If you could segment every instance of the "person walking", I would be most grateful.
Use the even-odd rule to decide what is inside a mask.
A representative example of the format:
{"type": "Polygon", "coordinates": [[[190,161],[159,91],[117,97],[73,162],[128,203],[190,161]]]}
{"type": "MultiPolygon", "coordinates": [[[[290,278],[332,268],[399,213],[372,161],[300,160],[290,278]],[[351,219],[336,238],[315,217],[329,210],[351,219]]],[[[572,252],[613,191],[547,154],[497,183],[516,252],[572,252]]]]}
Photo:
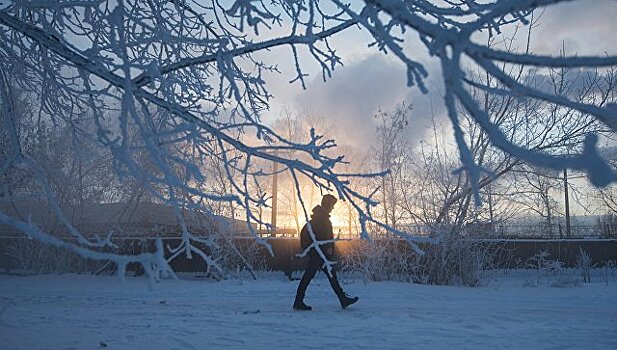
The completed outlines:
{"type": "MultiPolygon", "coordinates": [[[[308,258],[308,263],[298,287],[293,307],[297,311],[309,311],[313,309],[304,303],[304,299],[307,288],[313,278],[319,269],[322,269],[326,274],[333,290],[337,296],[343,309],[358,301],[359,297],[349,297],[343,290],[333,269],[329,273],[324,261],[313,246],[307,254],[308,258]]],[[[330,215],[337,200],[334,196],[327,194],[322,197],[321,205],[315,206],[312,211],[311,221],[303,226],[300,236],[302,249],[307,249],[313,242],[308,226],[310,223],[314,236],[317,241],[326,241],[333,240],[333,230],[330,215]]],[[[334,253],[334,242],[319,245],[327,260],[332,261],[334,253]]]]}

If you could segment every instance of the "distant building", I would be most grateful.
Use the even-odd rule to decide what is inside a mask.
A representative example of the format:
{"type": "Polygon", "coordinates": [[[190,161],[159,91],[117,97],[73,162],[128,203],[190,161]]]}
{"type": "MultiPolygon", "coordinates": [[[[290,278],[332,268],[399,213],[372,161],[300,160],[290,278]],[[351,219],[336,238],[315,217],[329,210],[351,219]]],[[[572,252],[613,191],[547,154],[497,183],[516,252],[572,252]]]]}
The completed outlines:
{"type": "MultiPolygon", "coordinates": [[[[90,237],[94,235],[105,236],[111,233],[116,237],[177,236],[182,232],[173,206],[144,202],[133,203],[101,203],[86,205],[75,208],[63,208],[63,213],[69,222],[86,237],[90,237]]],[[[27,201],[15,201],[13,202],[0,202],[0,211],[7,215],[23,221],[29,221],[41,228],[45,232],[53,234],[58,237],[68,237],[69,231],[65,224],[61,222],[50,206],[43,202],[27,201]]],[[[205,213],[197,210],[182,210],[181,214],[190,232],[196,235],[205,235],[223,230],[234,236],[244,236],[250,234],[249,227],[245,221],[237,220],[205,213]]],[[[21,236],[21,232],[10,226],[0,224],[0,236],[21,236]]],[[[257,225],[251,224],[254,230],[257,225]]]]}

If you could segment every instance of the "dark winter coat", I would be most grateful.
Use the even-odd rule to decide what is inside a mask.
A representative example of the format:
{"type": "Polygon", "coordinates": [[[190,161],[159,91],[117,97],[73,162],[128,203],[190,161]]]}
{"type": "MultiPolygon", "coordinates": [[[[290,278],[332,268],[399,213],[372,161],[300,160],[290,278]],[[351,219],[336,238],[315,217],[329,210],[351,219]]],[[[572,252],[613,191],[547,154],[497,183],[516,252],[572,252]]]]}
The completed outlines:
{"type": "MultiPolygon", "coordinates": [[[[310,223],[314,234],[318,241],[331,240],[333,239],[333,230],[329,212],[325,210],[319,204],[313,208],[310,223]]],[[[303,249],[306,249],[312,242],[308,228],[308,224],[305,224],[301,231],[300,237],[301,241],[301,245],[303,249]]],[[[326,250],[331,250],[332,245],[334,244],[331,243],[320,246],[326,250]]]]}

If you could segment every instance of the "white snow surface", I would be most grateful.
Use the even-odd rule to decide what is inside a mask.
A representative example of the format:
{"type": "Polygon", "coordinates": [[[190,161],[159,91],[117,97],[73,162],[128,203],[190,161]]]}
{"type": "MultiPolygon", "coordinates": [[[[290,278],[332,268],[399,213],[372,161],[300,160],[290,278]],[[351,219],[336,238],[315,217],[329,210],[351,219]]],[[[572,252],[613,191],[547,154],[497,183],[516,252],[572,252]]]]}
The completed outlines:
{"type": "Polygon", "coordinates": [[[281,275],[270,275],[257,280],[229,280],[217,282],[184,275],[180,280],[162,280],[150,291],[146,278],[128,278],[123,282],[116,277],[67,275],[21,276],[0,275],[0,344],[2,349],[188,349],[244,348],[254,349],[321,348],[358,349],[617,349],[617,284],[598,282],[563,288],[547,286],[525,287],[524,279],[510,273],[495,279],[486,287],[473,288],[419,285],[410,283],[345,281],[344,287],[349,293],[360,297],[360,302],[342,311],[323,275],[312,282],[305,301],[314,308],[312,312],[293,312],[291,308],[298,281],[290,281],[281,275]]]}

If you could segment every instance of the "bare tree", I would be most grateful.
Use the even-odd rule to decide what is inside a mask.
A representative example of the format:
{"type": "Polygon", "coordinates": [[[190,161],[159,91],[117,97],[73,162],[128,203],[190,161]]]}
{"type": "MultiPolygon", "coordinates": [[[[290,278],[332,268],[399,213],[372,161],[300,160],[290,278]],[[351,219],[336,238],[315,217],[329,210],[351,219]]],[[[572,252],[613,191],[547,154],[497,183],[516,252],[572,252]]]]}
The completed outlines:
{"type": "Polygon", "coordinates": [[[409,164],[410,148],[407,138],[410,116],[412,107],[403,103],[390,112],[386,111],[379,111],[374,117],[376,124],[376,143],[371,152],[379,171],[387,172],[379,180],[375,187],[379,188],[380,204],[377,208],[382,209],[382,216],[385,223],[397,229],[397,224],[404,220],[404,211],[400,210],[400,205],[403,201],[401,196],[409,184],[407,177],[407,165],[409,164]]]}
{"type": "MultiPolygon", "coordinates": [[[[617,215],[617,187],[614,185],[608,187],[594,190],[591,195],[597,202],[601,203],[605,207],[606,211],[613,215],[617,215]]],[[[614,147],[610,147],[605,149],[606,158],[607,158],[614,168],[617,168],[617,151],[614,147]]]]}
{"type": "Polygon", "coordinates": [[[599,192],[599,196],[602,201],[607,208],[614,214],[617,214],[617,190],[614,188],[608,188],[599,192]]]}
{"type": "MultiPolygon", "coordinates": [[[[448,1],[440,6],[427,1],[365,0],[352,6],[338,0],[298,2],[280,1],[262,2],[213,0],[208,2],[155,0],[145,2],[88,0],[47,2],[8,1],[0,10],[0,69],[2,73],[2,107],[11,154],[0,167],[4,171],[18,164],[32,174],[39,186],[50,189],[37,161],[23,154],[15,126],[9,86],[15,84],[36,95],[38,114],[49,122],[71,126],[86,114],[92,117],[97,129],[88,134],[113,155],[115,171],[122,177],[132,177],[143,183],[154,197],[176,208],[183,239],[177,250],[208,256],[190,243],[197,238],[189,231],[179,211],[207,201],[234,202],[243,212],[246,222],[262,222],[252,209],[266,204],[266,198],[250,192],[249,182],[256,177],[267,176],[257,164],[260,160],[274,162],[291,175],[296,187],[303,176],[319,187],[329,189],[352,205],[358,216],[363,237],[368,237],[367,224],[375,225],[415,242],[424,240],[394,228],[373,217],[370,210],[378,201],[354,190],[349,184],[351,180],[371,175],[337,172],[344,158],[327,154],[336,144],[311,130],[302,144],[288,140],[264,124],[260,118],[271,97],[265,84],[267,74],[278,71],[276,65],[263,62],[256,54],[278,46],[289,48],[297,71],[291,81],[306,86],[302,57],[308,57],[318,64],[325,80],[341,62],[328,38],[358,25],[368,30],[376,41],[372,45],[395,56],[407,66],[407,82],[425,91],[426,69],[404,50],[398,35],[408,29],[418,34],[429,53],[439,60],[445,85],[444,100],[451,121],[461,161],[476,203],[480,202],[481,165],[475,160],[463,127],[459,106],[471,116],[470,120],[485,132],[487,139],[494,147],[527,163],[553,169],[571,168],[586,172],[594,185],[604,186],[617,180],[617,173],[597,154],[597,136],[589,133],[574,153],[549,153],[515,143],[468,90],[472,87],[502,96],[516,95],[583,113],[613,132],[617,129],[614,104],[599,105],[594,101],[574,99],[566,95],[546,93],[526,81],[518,81],[501,65],[546,68],[609,67],[617,65],[617,57],[554,57],[506,52],[475,43],[472,36],[483,31],[498,31],[514,23],[527,24],[532,11],[539,7],[552,6],[560,0],[448,1]],[[207,180],[200,168],[206,157],[215,154],[221,160],[234,192],[223,196],[203,189],[207,180]],[[464,62],[471,62],[500,83],[492,86],[468,79],[464,62]],[[255,135],[251,142],[235,137],[240,132],[255,135]],[[146,154],[147,164],[140,163],[139,154],[146,154]],[[135,135],[128,133],[132,126],[139,132],[135,135]],[[238,171],[239,178],[232,177],[232,170],[238,171]],[[105,112],[117,110],[113,118],[105,112]],[[312,162],[303,161],[300,153],[312,162]]],[[[81,246],[58,240],[34,226],[0,213],[0,221],[15,227],[42,241],[94,258],[108,257],[123,266],[132,260],[165,268],[161,253],[131,257],[99,253],[89,248],[92,243],[76,230],[72,232],[84,242],[81,246]]],[[[306,218],[304,201],[299,197],[306,218]]]]}
{"type": "MultiPolygon", "coordinates": [[[[480,87],[504,88],[503,83],[487,72],[478,70],[467,81],[472,84],[470,94],[475,102],[483,107],[490,121],[498,126],[510,142],[530,150],[553,154],[570,154],[580,149],[588,135],[610,135],[611,131],[587,113],[541,100],[506,94],[495,94],[493,90],[480,87]]],[[[486,130],[475,122],[475,117],[464,106],[460,106],[460,127],[469,146],[469,153],[475,163],[482,168],[484,173],[477,184],[478,194],[474,190],[467,173],[455,177],[445,174],[448,168],[455,168],[452,158],[444,168],[446,151],[435,142],[431,147],[435,149],[427,153],[426,147],[420,147],[420,153],[424,158],[418,162],[429,169],[429,162],[437,162],[442,164],[437,171],[432,171],[432,176],[426,177],[430,172],[417,176],[441,182],[442,192],[429,191],[425,197],[433,202],[432,208],[438,208],[438,212],[428,221],[457,229],[480,213],[479,208],[470,209],[474,193],[488,200],[488,216],[491,222],[495,221],[494,200],[500,196],[494,196],[494,190],[500,187],[500,194],[519,190],[511,182],[517,178],[507,176],[511,171],[523,172],[528,171],[529,165],[526,161],[494,147],[486,130]],[[443,198],[443,203],[435,203],[435,198],[443,198]]],[[[524,66],[516,67],[504,65],[500,68],[505,73],[513,74],[515,82],[531,84],[537,89],[581,101],[587,101],[599,106],[607,106],[615,101],[615,69],[605,70],[592,69],[584,70],[564,67],[548,70],[546,76],[535,70],[526,70],[524,66]]],[[[487,47],[492,48],[497,37],[504,43],[506,52],[514,53],[512,45],[517,34],[516,30],[513,34],[504,37],[488,34],[487,47]]],[[[534,20],[532,16],[527,36],[525,53],[528,54],[534,20]]],[[[505,215],[512,211],[510,206],[502,206],[505,215]]],[[[559,55],[566,58],[565,49],[559,55]]],[[[424,215],[431,212],[425,208],[424,215]]]]}
{"type": "Polygon", "coordinates": [[[522,168],[520,172],[515,172],[515,178],[519,177],[523,178],[514,181],[522,186],[513,194],[512,200],[522,205],[543,218],[544,231],[549,237],[553,237],[554,233],[553,228],[555,224],[555,217],[559,215],[559,203],[555,200],[553,192],[558,189],[561,184],[560,179],[554,174],[547,173],[537,169],[522,168]]]}

